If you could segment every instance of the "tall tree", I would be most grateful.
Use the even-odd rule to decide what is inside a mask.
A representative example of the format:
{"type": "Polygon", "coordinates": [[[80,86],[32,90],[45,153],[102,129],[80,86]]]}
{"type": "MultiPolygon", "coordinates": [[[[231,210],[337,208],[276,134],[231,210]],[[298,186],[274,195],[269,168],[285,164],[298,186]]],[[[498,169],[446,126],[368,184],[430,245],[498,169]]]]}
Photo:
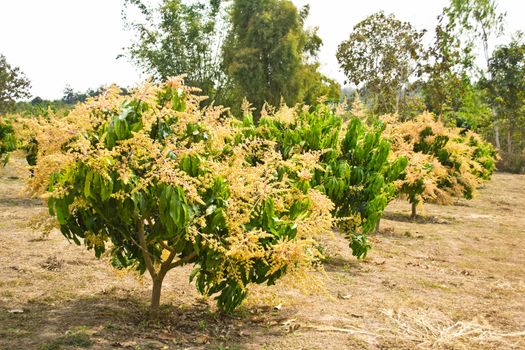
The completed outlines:
{"type": "Polygon", "coordinates": [[[490,108],[486,101],[484,91],[472,79],[472,74],[475,67],[471,44],[464,44],[459,36],[455,35],[454,27],[447,17],[439,15],[435,33],[435,40],[426,53],[425,61],[422,65],[421,72],[423,76],[421,82],[422,90],[427,109],[439,116],[449,123],[458,126],[483,130],[490,122],[490,108]]]}
{"type": "Polygon", "coordinates": [[[300,83],[301,87],[300,96],[302,101],[307,105],[313,106],[318,104],[320,99],[322,99],[330,103],[336,103],[340,102],[341,96],[341,87],[338,82],[326,76],[319,71],[319,62],[304,65],[300,73],[300,83]]]}
{"type": "MultiPolygon", "coordinates": [[[[487,69],[490,61],[489,42],[492,38],[500,35],[503,31],[503,24],[505,13],[500,13],[497,8],[497,0],[451,0],[449,6],[444,9],[443,14],[449,21],[449,26],[459,34],[463,34],[462,40],[465,42],[464,46],[468,52],[474,48],[476,43],[481,42],[487,69]]],[[[499,128],[496,117],[496,112],[493,107],[492,112],[494,135],[494,140],[497,148],[501,147],[500,143],[499,128]]],[[[490,72],[487,72],[487,79],[491,80],[490,72]]]]}
{"type": "Polygon", "coordinates": [[[416,72],[418,59],[422,56],[422,48],[421,39],[424,32],[415,30],[410,23],[400,21],[392,15],[386,15],[382,12],[377,12],[359,23],[354,27],[350,37],[339,45],[336,56],[349,82],[361,88],[362,95],[374,101],[373,111],[377,113],[387,113],[399,111],[400,101],[403,97],[408,87],[410,78],[416,72]]]}
{"type": "Polygon", "coordinates": [[[463,87],[468,79],[467,72],[473,65],[473,57],[462,45],[461,39],[453,31],[453,26],[450,22],[447,17],[442,14],[438,18],[438,24],[435,29],[435,37],[434,41],[425,54],[425,62],[423,63],[421,72],[424,76],[422,87],[426,104],[429,110],[438,115],[442,116],[458,109],[457,105],[461,99],[461,95],[463,87]]]}
{"type": "Polygon", "coordinates": [[[30,82],[18,67],[12,67],[7,61],[4,55],[0,54],[0,113],[10,112],[15,106],[16,99],[25,98],[30,96],[29,90],[30,86],[30,82]]]}
{"type": "Polygon", "coordinates": [[[282,99],[287,105],[292,105],[302,100],[304,91],[307,90],[302,75],[309,60],[314,58],[322,43],[315,30],[305,30],[304,24],[309,12],[309,7],[304,7],[300,12],[290,0],[234,0],[231,10],[231,28],[226,40],[223,50],[225,72],[231,78],[234,83],[238,96],[245,96],[258,111],[265,102],[274,105],[280,104],[282,99]]]}
{"type": "MultiPolygon", "coordinates": [[[[513,141],[515,132],[519,132],[521,136],[525,135],[525,44],[523,41],[523,33],[518,33],[509,44],[498,47],[494,52],[489,62],[489,67],[488,71],[491,78],[488,82],[489,92],[492,103],[495,107],[499,121],[503,122],[507,132],[506,144],[509,155],[513,152],[513,141]]],[[[517,139],[522,140],[523,136],[517,139]]]]}
{"type": "Polygon", "coordinates": [[[183,0],[164,0],[156,7],[147,6],[143,0],[125,0],[124,19],[129,29],[135,32],[136,40],[128,49],[128,53],[131,59],[148,73],[153,75],[156,80],[165,80],[175,75],[187,74],[186,81],[189,85],[200,88],[204,94],[213,99],[222,99],[223,89],[225,79],[221,67],[221,48],[226,29],[224,0],[201,0],[197,1],[183,0]],[[141,15],[141,20],[130,21],[128,14],[132,9],[138,10],[141,15]]]}

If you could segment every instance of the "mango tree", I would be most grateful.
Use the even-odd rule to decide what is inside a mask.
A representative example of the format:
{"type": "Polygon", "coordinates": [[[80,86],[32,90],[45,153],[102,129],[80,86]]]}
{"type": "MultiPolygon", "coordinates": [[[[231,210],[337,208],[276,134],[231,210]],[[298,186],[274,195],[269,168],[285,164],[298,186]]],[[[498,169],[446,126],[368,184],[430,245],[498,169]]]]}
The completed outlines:
{"type": "Polygon", "coordinates": [[[254,129],[250,114],[246,114],[243,126],[259,137],[275,141],[277,149],[284,159],[310,152],[320,153],[319,162],[310,181],[310,185],[326,194],[334,203],[333,213],[337,220],[339,228],[349,238],[353,256],[365,257],[370,246],[367,240],[367,235],[375,230],[386,206],[395,194],[394,182],[402,175],[407,161],[404,157],[390,158],[390,143],[381,136],[385,125],[378,123],[367,127],[357,116],[347,120],[327,106],[321,105],[311,111],[294,109],[284,106],[272,113],[264,112],[257,127],[254,129]]]}
{"type": "Polygon", "coordinates": [[[16,149],[16,140],[13,129],[11,120],[5,117],[0,117],[0,165],[5,166],[9,160],[9,153],[16,149]]]}
{"type": "Polygon", "coordinates": [[[494,149],[490,146],[477,135],[471,132],[466,133],[458,128],[446,126],[429,113],[424,113],[413,120],[401,123],[396,118],[384,117],[388,125],[385,136],[392,142],[395,154],[406,156],[409,160],[405,178],[397,182],[399,193],[407,197],[412,206],[412,219],[418,215],[416,209],[418,205],[428,201],[435,201],[442,204],[449,204],[454,197],[472,198],[477,188],[483,181],[488,180],[494,170],[495,154],[494,149]]]}
{"type": "Polygon", "coordinates": [[[62,235],[78,244],[84,243],[98,257],[109,251],[114,267],[132,267],[141,273],[148,272],[153,280],[151,308],[154,313],[159,308],[162,283],[167,273],[173,268],[187,264],[196,266],[189,278],[195,280],[198,292],[216,297],[220,309],[231,310],[243,301],[250,283],[272,284],[290,269],[307,268],[316,260],[316,244],[313,238],[331,228],[331,201],[307,183],[315,164],[315,155],[309,153],[286,159],[274,151],[273,142],[254,139],[244,141],[220,108],[199,108],[199,99],[177,77],[159,86],[146,84],[129,97],[122,97],[114,88],[69,113],[67,129],[69,135],[59,140],[59,146],[50,140],[40,140],[34,181],[42,181],[47,189],[49,212],[57,218],[62,235]],[[52,170],[47,181],[41,175],[40,166],[52,170]]]}

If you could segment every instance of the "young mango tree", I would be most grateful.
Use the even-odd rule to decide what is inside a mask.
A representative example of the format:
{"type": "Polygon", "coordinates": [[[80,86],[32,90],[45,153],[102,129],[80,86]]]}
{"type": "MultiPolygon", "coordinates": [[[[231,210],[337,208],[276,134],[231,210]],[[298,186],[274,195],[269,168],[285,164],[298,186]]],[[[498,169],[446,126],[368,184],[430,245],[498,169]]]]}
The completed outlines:
{"type": "Polygon", "coordinates": [[[473,149],[472,158],[479,166],[475,168],[474,174],[483,181],[489,181],[496,168],[496,162],[499,158],[497,151],[492,144],[486,141],[477,133],[469,131],[464,134],[462,141],[473,149]]]}
{"type": "MultiPolygon", "coordinates": [[[[35,165],[38,151],[38,147],[35,136],[35,132],[44,132],[42,121],[47,119],[40,116],[39,117],[33,116],[28,116],[20,114],[11,114],[9,117],[9,129],[8,137],[9,139],[7,148],[9,149],[7,153],[15,150],[22,151],[25,155],[26,160],[29,166],[31,167],[35,165]]],[[[53,131],[57,134],[56,126],[52,127],[50,124],[46,131],[46,132],[53,131]]],[[[0,138],[5,140],[5,136],[0,136],[0,138]]]]}
{"type": "Polygon", "coordinates": [[[247,295],[248,284],[271,284],[292,269],[309,268],[318,258],[314,237],[332,228],[332,203],[328,198],[307,184],[319,157],[308,153],[286,160],[276,151],[273,142],[256,139],[245,141],[237,136],[238,130],[218,107],[199,108],[199,98],[192,95],[192,90],[182,84],[181,78],[175,78],[159,86],[146,84],[129,97],[122,97],[114,88],[78,107],[69,114],[64,136],[57,141],[40,139],[34,182],[41,182],[34,190],[45,189],[50,213],[56,217],[63,235],[78,244],[83,243],[99,257],[106,252],[110,254],[114,267],[132,267],[141,273],[148,272],[152,280],[151,311],[156,313],[159,308],[162,283],[167,273],[173,268],[187,264],[196,266],[190,277],[201,294],[215,296],[219,308],[229,311],[238,306],[247,295]]]}
{"type": "Polygon", "coordinates": [[[0,165],[4,166],[8,163],[9,159],[9,153],[16,149],[16,139],[14,131],[12,125],[12,121],[6,117],[0,116],[0,165]]]}
{"type": "Polygon", "coordinates": [[[404,178],[397,181],[398,193],[406,197],[411,205],[411,218],[414,219],[417,217],[417,207],[425,202],[434,201],[442,203],[449,201],[449,196],[439,185],[440,181],[447,176],[447,170],[435,157],[419,152],[407,151],[403,151],[396,154],[403,154],[409,160],[404,178]]]}
{"type": "Polygon", "coordinates": [[[284,159],[311,152],[315,152],[320,155],[319,162],[310,181],[310,185],[327,195],[334,203],[333,215],[337,218],[338,228],[349,238],[353,256],[365,257],[370,246],[366,236],[375,230],[382,214],[390,199],[394,197],[395,189],[394,181],[400,177],[404,170],[407,162],[404,157],[390,159],[390,143],[381,137],[384,127],[381,123],[368,127],[357,116],[347,120],[327,106],[319,105],[312,111],[295,109],[284,106],[273,112],[264,111],[257,127],[253,127],[250,115],[246,114],[243,125],[249,132],[261,138],[275,141],[277,149],[284,159]]]}
{"type": "Polygon", "coordinates": [[[463,197],[470,200],[482,181],[489,179],[494,169],[495,153],[491,152],[491,147],[477,135],[471,132],[464,134],[460,129],[446,126],[429,113],[424,113],[413,120],[401,123],[395,117],[383,116],[388,125],[385,135],[392,142],[395,154],[406,156],[409,160],[406,177],[397,182],[399,193],[407,197],[412,206],[412,218],[417,217],[417,206],[428,201],[433,201],[443,204],[449,204],[453,197],[463,197]]]}

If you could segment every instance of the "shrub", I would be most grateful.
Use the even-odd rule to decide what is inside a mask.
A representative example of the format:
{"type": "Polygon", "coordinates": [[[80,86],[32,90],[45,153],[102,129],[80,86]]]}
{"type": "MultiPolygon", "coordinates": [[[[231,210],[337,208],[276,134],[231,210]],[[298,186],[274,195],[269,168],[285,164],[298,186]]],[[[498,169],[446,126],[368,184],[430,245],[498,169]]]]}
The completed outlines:
{"type": "Polygon", "coordinates": [[[497,151],[492,144],[486,141],[479,135],[471,131],[467,131],[463,137],[463,142],[464,142],[473,149],[472,156],[472,160],[480,165],[474,169],[474,175],[483,180],[489,180],[496,169],[496,161],[500,158],[497,151]]]}

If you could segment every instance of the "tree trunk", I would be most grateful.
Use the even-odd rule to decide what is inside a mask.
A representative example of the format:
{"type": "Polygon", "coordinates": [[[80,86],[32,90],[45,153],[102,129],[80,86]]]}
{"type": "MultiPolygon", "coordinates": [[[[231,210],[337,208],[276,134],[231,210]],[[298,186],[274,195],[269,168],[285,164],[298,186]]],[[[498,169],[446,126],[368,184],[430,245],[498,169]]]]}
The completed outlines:
{"type": "MultiPolygon", "coordinates": [[[[494,135],[495,139],[495,145],[497,150],[501,149],[500,139],[499,128],[495,119],[493,122],[494,135]]],[[[495,118],[495,112],[493,108],[492,111],[492,117],[495,118]]]]}
{"type": "Polygon", "coordinates": [[[511,127],[510,126],[507,132],[507,151],[509,155],[512,154],[512,136],[513,132],[511,127]]]}
{"type": "MultiPolygon", "coordinates": [[[[488,35],[484,26],[482,26],[483,34],[482,38],[483,40],[483,47],[485,59],[487,67],[487,71],[488,81],[492,81],[492,76],[490,68],[489,70],[490,64],[490,58],[488,50],[488,35]]],[[[493,121],[493,125],[495,141],[495,145],[498,151],[501,149],[499,129],[496,119],[496,110],[492,104],[491,111],[491,116],[493,121]]]]}
{"type": "MultiPolygon", "coordinates": [[[[160,300],[163,280],[168,272],[173,268],[180,266],[193,260],[197,255],[195,252],[175,262],[173,262],[177,254],[177,251],[168,247],[164,248],[170,250],[170,253],[167,259],[160,264],[160,269],[157,271],[154,265],[153,257],[148,250],[147,240],[146,239],[144,219],[137,215],[138,236],[139,240],[138,244],[142,251],[146,267],[150,275],[153,284],[152,289],[150,309],[150,317],[154,319],[158,316],[160,305],[160,300]]],[[[146,219],[152,227],[152,225],[150,217],[146,219]]]]}
{"type": "Polygon", "coordinates": [[[411,219],[413,219],[414,220],[417,216],[417,204],[418,203],[415,202],[411,203],[411,219]]]}
{"type": "Polygon", "coordinates": [[[152,291],[150,309],[151,315],[154,316],[158,315],[160,305],[160,301],[162,286],[164,276],[159,276],[157,277],[152,279],[153,284],[152,291]]]}
{"type": "Polygon", "coordinates": [[[376,224],[375,231],[376,234],[379,233],[381,218],[379,218],[376,224]]]}
{"type": "MultiPolygon", "coordinates": [[[[146,267],[151,277],[153,285],[152,290],[151,302],[150,309],[150,317],[155,319],[158,315],[158,311],[159,311],[162,283],[166,272],[162,268],[158,273],[155,269],[150,252],[148,251],[148,247],[145,233],[145,229],[144,218],[137,216],[137,221],[139,243],[138,244],[142,251],[146,267]]],[[[172,262],[170,261],[168,264],[172,262]]]]}
{"type": "Polygon", "coordinates": [[[396,105],[395,110],[396,114],[400,115],[399,111],[400,99],[401,101],[402,88],[400,87],[399,91],[396,97],[396,105]]]}

